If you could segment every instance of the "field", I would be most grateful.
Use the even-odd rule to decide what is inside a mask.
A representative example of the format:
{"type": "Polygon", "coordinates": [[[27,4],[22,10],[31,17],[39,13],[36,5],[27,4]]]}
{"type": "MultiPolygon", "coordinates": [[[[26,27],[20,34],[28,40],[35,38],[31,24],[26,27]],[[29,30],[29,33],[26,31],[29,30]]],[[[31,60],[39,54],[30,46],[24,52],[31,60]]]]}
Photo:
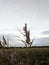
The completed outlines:
{"type": "Polygon", "coordinates": [[[49,65],[49,47],[38,47],[40,48],[34,47],[36,48],[32,47],[34,48],[0,48],[0,65],[49,65]]]}

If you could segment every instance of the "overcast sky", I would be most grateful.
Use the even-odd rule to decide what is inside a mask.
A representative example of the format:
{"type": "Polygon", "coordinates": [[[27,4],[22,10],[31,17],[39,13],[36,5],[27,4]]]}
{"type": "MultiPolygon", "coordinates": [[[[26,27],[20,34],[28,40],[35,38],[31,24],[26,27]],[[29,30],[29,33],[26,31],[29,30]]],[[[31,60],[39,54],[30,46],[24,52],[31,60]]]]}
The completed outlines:
{"type": "Polygon", "coordinates": [[[44,31],[49,30],[49,0],[0,0],[0,33],[6,33],[6,32],[10,33],[14,33],[16,30],[17,25],[19,28],[20,28],[24,26],[24,23],[28,23],[29,29],[36,33],[44,31]]]}

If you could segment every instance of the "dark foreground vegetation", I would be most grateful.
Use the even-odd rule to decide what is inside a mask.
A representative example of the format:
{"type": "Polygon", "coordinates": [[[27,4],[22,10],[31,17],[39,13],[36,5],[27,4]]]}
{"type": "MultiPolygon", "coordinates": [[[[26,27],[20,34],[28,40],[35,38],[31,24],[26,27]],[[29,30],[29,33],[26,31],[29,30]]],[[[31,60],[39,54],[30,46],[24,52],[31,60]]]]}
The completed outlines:
{"type": "Polygon", "coordinates": [[[0,48],[0,65],[49,65],[49,47],[45,48],[47,47],[42,48],[44,47],[36,48],[37,47],[33,48],[0,48]]]}

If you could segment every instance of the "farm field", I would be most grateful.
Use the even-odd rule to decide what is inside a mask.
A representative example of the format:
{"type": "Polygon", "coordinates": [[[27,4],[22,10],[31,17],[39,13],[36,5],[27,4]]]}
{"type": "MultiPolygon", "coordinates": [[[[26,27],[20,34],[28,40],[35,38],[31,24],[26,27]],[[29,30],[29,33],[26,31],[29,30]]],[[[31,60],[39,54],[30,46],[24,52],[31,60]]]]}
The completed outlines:
{"type": "Polygon", "coordinates": [[[12,47],[14,48],[0,48],[0,65],[49,65],[49,47],[39,47],[25,48],[18,48],[14,47],[16,48],[12,47]]]}

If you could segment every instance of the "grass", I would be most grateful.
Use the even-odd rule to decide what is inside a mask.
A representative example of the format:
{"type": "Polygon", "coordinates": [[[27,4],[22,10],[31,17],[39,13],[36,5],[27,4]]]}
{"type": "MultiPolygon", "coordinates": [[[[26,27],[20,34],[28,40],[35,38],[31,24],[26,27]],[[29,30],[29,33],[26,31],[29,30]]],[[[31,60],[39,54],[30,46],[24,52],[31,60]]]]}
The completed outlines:
{"type": "Polygon", "coordinates": [[[39,48],[35,48],[37,47],[33,48],[0,48],[0,65],[49,65],[49,47],[43,48],[45,47],[39,48]]]}

